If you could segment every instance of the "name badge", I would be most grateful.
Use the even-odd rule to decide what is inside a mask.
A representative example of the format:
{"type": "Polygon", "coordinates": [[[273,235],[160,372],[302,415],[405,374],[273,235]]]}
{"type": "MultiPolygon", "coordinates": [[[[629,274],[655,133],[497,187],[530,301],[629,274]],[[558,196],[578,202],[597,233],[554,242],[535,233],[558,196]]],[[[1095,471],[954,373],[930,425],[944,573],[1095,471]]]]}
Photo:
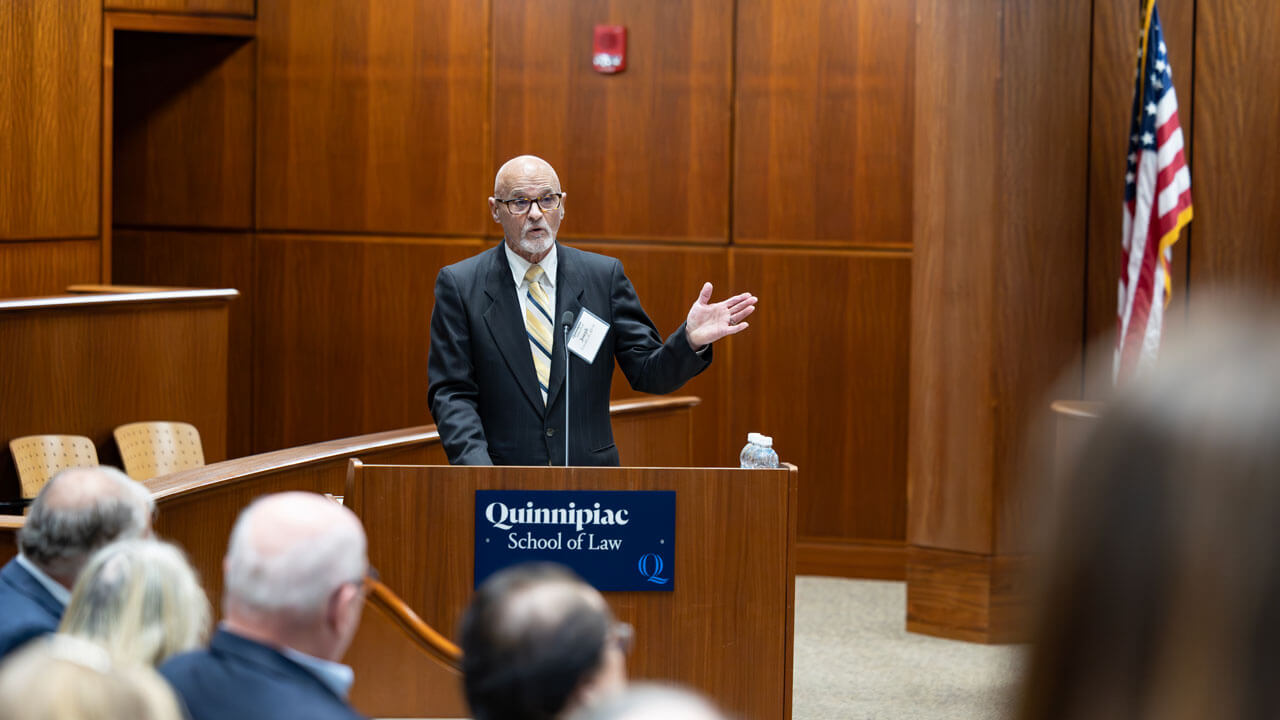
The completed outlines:
{"type": "Polygon", "coordinates": [[[579,313],[577,320],[571,331],[568,346],[569,350],[576,354],[589,364],[592,363],[609,329],[610,325],[583,307],[579,313]]]}

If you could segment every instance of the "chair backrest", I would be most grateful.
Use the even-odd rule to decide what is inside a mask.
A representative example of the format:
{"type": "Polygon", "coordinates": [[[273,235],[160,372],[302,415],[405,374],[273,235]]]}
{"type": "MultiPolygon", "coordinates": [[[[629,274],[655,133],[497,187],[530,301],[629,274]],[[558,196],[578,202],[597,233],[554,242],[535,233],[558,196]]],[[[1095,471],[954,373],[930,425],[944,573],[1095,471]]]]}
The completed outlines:
{"type": "Polygon", "coordinates": [[[157,476],[201,466],[205,464],[199,432],[193,425],[181,422],[152,421],[127,424],[115,428],[113,434],[120,451],[125,471],[134,480],[143,481],[157,476]]]}
{"type": "Polygon", "coordinates": [[[95,445],[90,438],[76,435],[33,435],[12,439],[9,444],[20,479],[23,499],[34,499],[52,476],[65,469],[77,467],[91,467],[99,464],[95,445]]]}

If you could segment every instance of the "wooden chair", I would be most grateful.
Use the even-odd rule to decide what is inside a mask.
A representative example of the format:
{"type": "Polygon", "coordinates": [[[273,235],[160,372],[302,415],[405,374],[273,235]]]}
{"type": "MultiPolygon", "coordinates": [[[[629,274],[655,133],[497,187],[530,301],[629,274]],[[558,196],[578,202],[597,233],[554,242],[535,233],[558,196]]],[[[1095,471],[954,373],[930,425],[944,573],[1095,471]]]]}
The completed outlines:
{"type": "Polygon", "coordinates": [[[113,434],[121,454],[125,472],[135,480],[144,481],[160,475],[203,466],[205,462],[199,432],[193,425],[181,422],[150,421],[125,424],[114,429],[113,434]]]}
{"type": "Polygon", "coordinates": [[[69,468],[95,466],[99,464],[95,445],[90,438],[76,435],[33,435],[12,439],[9,444],[17,469],[22,489],[22,496],[25,504],[37,496],[48,480],[61,471],[69,468]]]}

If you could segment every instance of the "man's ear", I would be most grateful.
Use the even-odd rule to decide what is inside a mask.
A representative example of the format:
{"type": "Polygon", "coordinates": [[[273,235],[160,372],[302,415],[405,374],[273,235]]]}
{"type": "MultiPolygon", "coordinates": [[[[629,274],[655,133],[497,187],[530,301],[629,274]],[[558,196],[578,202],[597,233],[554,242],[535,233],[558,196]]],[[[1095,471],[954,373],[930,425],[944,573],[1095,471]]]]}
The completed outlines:
{"type": "Polygon", "coordinates": [[[498,205],[494,197],[488,197],[488,203],[492,219],[496,223],[501,224],[498,212],[498,205]]]}
{"type": "MultiPolygon", "coordinates": [[[[326,622],[333,631],[341,633],[352,616],[352,605],[362,601],[360,590],[358,586],[352,583],[343,583],[331,596],[326,612],[326,622]]],[[[357,613],[354,617],[360,617],[357,613]]]]}

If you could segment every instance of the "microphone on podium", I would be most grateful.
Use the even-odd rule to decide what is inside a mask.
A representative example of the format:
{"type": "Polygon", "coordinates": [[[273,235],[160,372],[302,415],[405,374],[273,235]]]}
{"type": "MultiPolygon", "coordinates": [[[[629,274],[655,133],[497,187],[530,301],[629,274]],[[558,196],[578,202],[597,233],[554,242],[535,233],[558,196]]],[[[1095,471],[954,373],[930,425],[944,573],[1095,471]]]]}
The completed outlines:
{"type": "Polygon", "coordinates": [[[565,402],[565,417],[564,440],[565,445],[564,466],[569,467],[569,420],[571,387],[569,383],[570,359],[568,344],[570,327],[574,320],[574,313],[567,309],[561,316],[560,323],[562,330],[565,364],[565,378],[564,382],[565,402]]]}

